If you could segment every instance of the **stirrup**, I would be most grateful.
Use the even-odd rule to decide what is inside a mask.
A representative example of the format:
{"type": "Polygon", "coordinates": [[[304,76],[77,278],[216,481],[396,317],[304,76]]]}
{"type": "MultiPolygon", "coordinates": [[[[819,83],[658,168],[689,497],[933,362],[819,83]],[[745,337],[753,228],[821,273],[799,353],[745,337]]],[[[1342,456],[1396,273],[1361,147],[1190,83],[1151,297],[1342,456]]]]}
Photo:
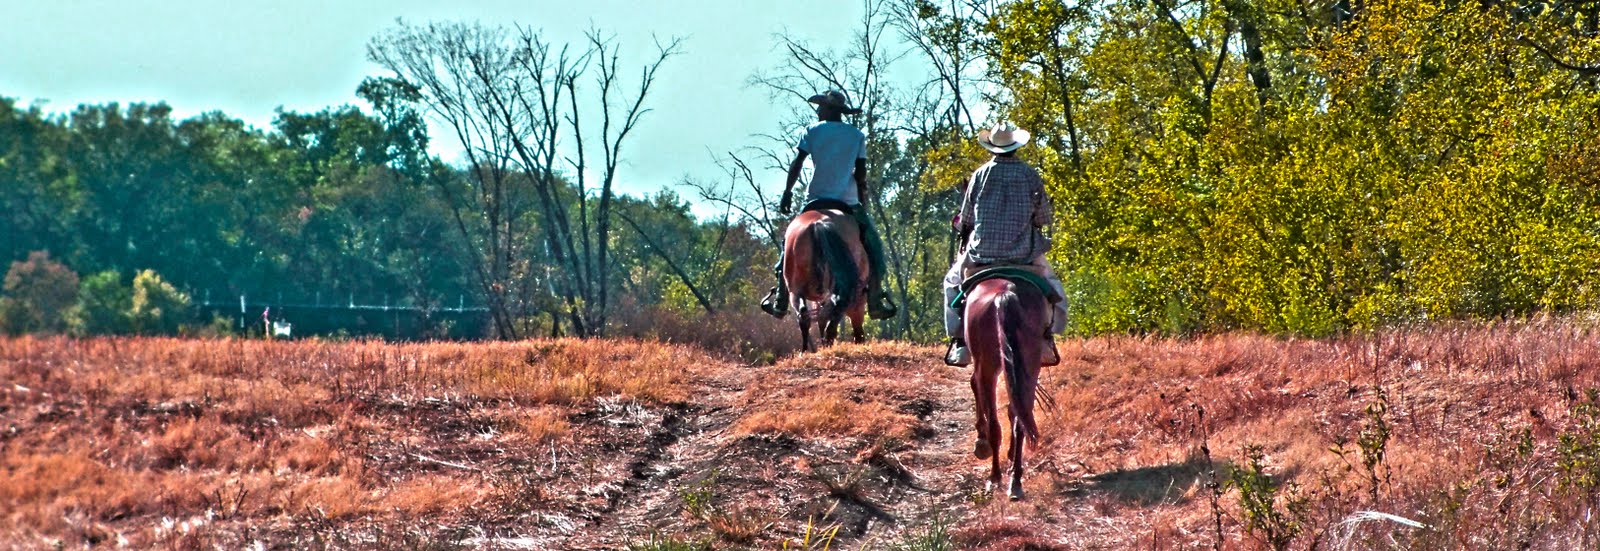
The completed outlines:
{"type": "Polygon", "coordinates": [[[946,353],[943,359],[946,365],[958,367],[966,367],[971,365],[971,356],[969,348],[960,339],[951,339],[946,353]]]}
{"type": "Polygon", "coordinates": [[[773,287],[760,303],[760,307],[764,312],[777,318],[782,319],[786,316],[787,310],[787,302],[781,294],[778,287],[773,287]]]}

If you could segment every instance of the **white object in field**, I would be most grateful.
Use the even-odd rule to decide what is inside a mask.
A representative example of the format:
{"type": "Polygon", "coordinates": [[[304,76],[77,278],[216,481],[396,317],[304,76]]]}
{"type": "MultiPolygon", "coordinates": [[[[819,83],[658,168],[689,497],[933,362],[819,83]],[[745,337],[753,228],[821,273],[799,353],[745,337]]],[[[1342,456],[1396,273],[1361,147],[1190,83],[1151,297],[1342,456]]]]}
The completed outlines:
{"type": "MultiPolygon", "coordinates": [[[[1413,529],[1431,529],[1428,525],[1411,519],[1392,514],[1375,511],[1359,511],[1346,517],[1337,523],[1333,528],[1330,540],[1331,548],[1336,550],[1355,549],[1355,537],[1356,533],[1364,523],[1379,523],[1373,529],[1380,530],[1384,522],[1413,529]]],[[[1389,540],[1399,546],[1392,533],[1387,535],[1389,540]]]]}
{"type": "Polygon", "coordinates": [[[282,337],[287,338],[291,337],[292,324],[286,322],[272,321],[272,337],[282,337]]]}

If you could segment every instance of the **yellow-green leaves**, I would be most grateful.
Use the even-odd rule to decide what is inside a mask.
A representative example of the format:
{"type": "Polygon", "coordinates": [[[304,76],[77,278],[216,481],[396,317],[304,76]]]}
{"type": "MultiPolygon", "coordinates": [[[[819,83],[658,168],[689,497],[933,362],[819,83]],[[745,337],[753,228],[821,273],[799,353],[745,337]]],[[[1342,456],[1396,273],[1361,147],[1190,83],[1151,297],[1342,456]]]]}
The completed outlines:
{"type": "Polygon", "coordinates": [[[1600,80],[1560,66],[1600,63],[1600,37],[1585,34],[1557,12],[1511,13],[1507,7],[1408,0],[1364,1],[1353,19],[1337,22],[1330,11],[1277,0],[1184,3],[1130,0],[1097,4],[1026,1],[1007,3],[985,24],[992,75],[1009,87],[1001,111],[1042,136],[1036,158],[1060,211],[1051,258],[1067,277],[1076,328],[1083,332],[1246,328],[1312,334],[1416,320],[1594,308],[1600,298],[1600,127],[1600,80]],[[1263,97],[1249,75],[1238,32],[1245,16],[1258,29],[1263,69],[1271,74],[1271,94],[1263,97]]]}

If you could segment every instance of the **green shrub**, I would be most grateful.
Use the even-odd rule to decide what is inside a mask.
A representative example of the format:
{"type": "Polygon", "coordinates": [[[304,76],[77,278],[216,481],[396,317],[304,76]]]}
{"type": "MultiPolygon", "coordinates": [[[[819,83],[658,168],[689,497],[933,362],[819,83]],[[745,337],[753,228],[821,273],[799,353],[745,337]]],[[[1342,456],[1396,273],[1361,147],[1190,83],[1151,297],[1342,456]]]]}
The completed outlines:
{"type": "Polygon", "coordinates": [[[131,330],[132,288],[121,281],[121,274],[114,269],[94,274],[82,279],[78,291],[77,302],[67,314],[67,327],[73,335],[92,335],[125,334],[131,330]]]}
{"type": "Polygon", "coordinates": [[[133,279],[131,304],[129,317],[134,332],[143,335],[170,335],[178,333],[181,323],[187,319],[190,303],[189,297],[161,279],[153,270],[142,270],[133,279]]]}
{"type": "Polygon", "coordinates": [[[1233,471],[1229,483],[1239,490],[1239,504],[1244,516],[1245,529],[1275,550],[1286,549],[1306,529],[1308,502],[1291,483],[1288,494],[1280,499],[1280,485],[1267,474],[1263,465],[1264,453],[1261,447],[1256,445],[1246,445],[1244,452],[1247,460],[1244,466],[1233,471]]]}

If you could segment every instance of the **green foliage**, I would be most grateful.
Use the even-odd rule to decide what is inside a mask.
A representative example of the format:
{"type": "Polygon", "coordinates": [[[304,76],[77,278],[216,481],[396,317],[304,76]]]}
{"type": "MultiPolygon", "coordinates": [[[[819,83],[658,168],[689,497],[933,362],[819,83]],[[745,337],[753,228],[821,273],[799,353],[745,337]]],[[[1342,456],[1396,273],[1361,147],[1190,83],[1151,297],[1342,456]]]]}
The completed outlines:
{"type": "Polygon", "coordinates": [[[189,297],[166,282],[152,270],[142,270],[135,275],[132,285],[132,295],[128,317],[134,332],[143,335],[173,335],[178,333],[181,323],[187,320],[190,304],[189,297]]]}
{"type": "Polygon", "coordinates": [[[1297,489],[1291,484],[1286,495],[1281,498],[1279,493],[1282,488],[1266,472],[1263,464],[1264,452],[1259,445],[1247,445],[1244,449],[1246,464],[1241,468],[1233,469],[1228,482],[1239,491],[1239,503],[1244,516],[1245,529],[1260,538],[1275,550],[1284,550],[1304,531],[1309,507],[1309,500],[1298,494],[1297,489]]]}
{"type": "Polygon", "coordinates": [[[715,510],[715,491],[717,474],[713,472],[702,480],[681,491],[679,497],[683,503],[684,511],[693,518],[702,519],[706,517],[715,510]]]}
{"type": "Polygon", "coordinates": [[[78,275],[62,264],[51,259],[48,253],[35,250],[26,261],[13,262],[5,276],[0,295],[0,331],[13,334],[32,332],[58,333],[66,329],[65,313],[75,300],[79,283],[78,275]]]}
{"type": "Polygon", "coordinates": [[[664,537],[657,534],[651,534],[646,541],[633,543],[628,546],[628,551],[708,551],[713,548],[708,541],[700,540],[688,540],[675,537],[664,537]]]}
{"type": "Polygon", "coordinates": [[[1470,7],[1405,0],[1364,4],[1359,19],[1341,24],[1333,14],[1275,0],[1175,4],[1159,0],[1071,5],[1028,1],[1008,3],[982,21],[990,73],[1007,86],[1000,98],[1002,115],[1034,130],[1040,145],[1024,153],[1044,172],[1059,212],[1052,257],[1075,297],[1073,324],[1078,332],[1250,329],[1314,335],[1421,320],[1600,307],[1593,282],[1600,276],[1600,202],[1595,181],[1600,135],[1594,115],[1600,89],[1593,77],[1559,67],[1533,44],[1554,44],[1567,60],[1600,59],[1600,42],[1555,9],[1531,14],[1497,2],[1470,7]]]}
{"type": "Polygon", "coordinates": [[[1368,481],[1368,498],[1374,502],[1378,500],[1380,487],[1389,480],[1389,467],[1385,460],[1391,436],[1391,428],[1388,421],[1388,410],[1389,404],[1386,393],[1381,386],[1375,388],[1375,399],[1363,409],[1362,423],[1356,439],[1357,450],[1353,451],[1346,447],[1348,441],[1342,439],[1328,450],[1343,459],[1352,470],[1356,466],[1350,463],[1350,455],[1359,455],[1360,466],[1368,481]]]}
{"type": "Polygon", "coordinates": [[[1590,494],[1600,487],[1600,392],[1590,388],[1586,393],[1587,399],[1574,404],[1571,411],[1578,424],[1572,431],[1561,433],[1558,438],[1556,466],[1560,477],[1560,488],[1590,494]]]}
{"type": "MultiPolygon", "coordinates": [[[[837,75],[869,112],[852,119],[868,132],[870,198],[866,202],[883,233],[891,272],[885,281],[904,313],[869,326],[880,335],[914,339],[940,338],[939,281],[956,246],[949,224],[963,182],[988,156],[973,143],[974,112],[1015,121],[1037,136],[1020,154],[1043,174],[1057,209],[1050,259],[1066,280],[1074,332],[1187,332],[1241,329],[1317,335],[1431,320],[1589,310],[1600,306],[1600,79],[1576,67],[1600,65],[1600,37],[1583,7],[1395,0],[1312,5],[1281,0],[1106,0],[1083,3],[1021,0],[988,6],[908,0],[892,2],[866,23],[900,31],[935,64],[943,91],[890,89],[888,42],[873,51],[824,52],[775,84],[785,90],[837,75]]],[[[503,331],[545,335],[588,318],[612,320],[588,331],[662,336],[652,322],[669,316],[688,325],[742,310],[770,284],[772,206],[758,193],[717,220],[696,220],[687,202],[668,192],[644,199],[609,195],[604,209],[572,204],[587,193],[554,172],[490,170],[513,199],[489,218],[471,205],[486,167],[449,166],[427,155],[426,87],[398,77],[366,78],[356,91],[365,105],[280,113],[272,128],[257,129],[217,112],[178,121],[167,104],[85,105],[55,117],[0,97],[0,259],[10,262],[47,247],[81,273],[152,269],[199,296],[209,290],[312,302],[317,295],[430,307],[506,301],[514,312],[503,331]],[[536,181],[548,183],[549,205],[529,193],[536,181]],[[561,241],[567,265],[541,252],[561,241]]],[[[72,332],[130,332],[106,312],[115,294],[103,280],[70,317],[72,332]]],[[[0,301],[6,331],[62,331],[69,323],[11,296],[0,301]]],[[[742,191],[777,176],[747,158],[728,171],[742,191]]],[[[476,336],[471,326],[423,314],[429,335],[476,336]]],[[[741,337],[747,350],[765,342],[741,337]]]]}
{"type": "Polygon", "coordinates": [[[829,551],[842,525],[835,524],[829,528],[818,527],[815,523],[815,517],[809,517],[799,541],[785,539],[782,546],[783,550],[787,551],[791,549],[798,551],[829,551]]]}
{"type": "Polygon", "coordinates": [[[81,280],[78,292],[77,302],[67,314],[70,331],[76,336],[125,334],[132,330],[132,288],[122,281],[120,274],[113,269],[89,275],[81,280]]]}
{"type": "Polygon", "coordinates": [[[1377,389],[1377,398],[1363,410],[1366,419],[1356,441],[1361,453],[1362,464],[1367,473],[1370,484],[1370,497],[1376,502],[1380,483],[1387,478],[1387,466],[1384,462],[1388,443],[1391,437],[1391,432],[1387,417],[1388,411],[1388,401],[1385,393],[1381,387],[1377,389]],[[1384,468],[1384,474],[1380,475],[1380,467],[1384,468]]]}
{"type": "Polygon", "coordinates": [[[950,522],[941,516],[935,518],[930,525],[907,532],[902,539],[891,544],[888,548],[893,551],[952,551],[957,548],[955,540],[949,531],[950,527],[950,522]]]}

